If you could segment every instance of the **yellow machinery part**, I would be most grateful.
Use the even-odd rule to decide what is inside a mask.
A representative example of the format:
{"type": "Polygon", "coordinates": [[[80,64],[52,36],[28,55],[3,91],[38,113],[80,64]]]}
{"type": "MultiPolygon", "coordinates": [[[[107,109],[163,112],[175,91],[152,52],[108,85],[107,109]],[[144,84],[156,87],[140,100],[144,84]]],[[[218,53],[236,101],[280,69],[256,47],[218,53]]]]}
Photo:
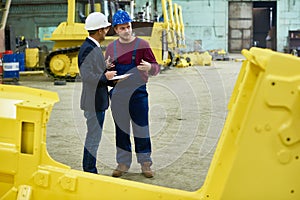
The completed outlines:
{"type": "Polygon", "coordinates": [[[75,49],[73,52],[62,54],[64,53],[57,54],[51,57],[50,61],[48,65],[51,72],[52,73],[56,76],[59,77],[67,77],[67,76],[75,78],[77,74],[79,74],[78,62],[77,57],[77,53],[79,48],[75,49]]]}
{"type": "MultiPolygon", "coordinates": [[[[67,21],[60,24],[52,34],[50,38],[45,38],[45,40],[50,40],[55,42],[54,44],[52,54],[53,52],[80,46],[88,35],[88,32],[84,28],[84,23],[75,23],[75,0],[68,0],[68,14],[67,21]]],[[[166,37],[166,45],[169,49],[173,49],[176,44],[174,37],[174,20],[172,15],[171,19],[172,23],[171,24],[172,30],[170,30],[166,0],[161,0],[164,19],[164,22],[154,22],[153,25],[152,32],[150,36],[139,36],[149,42],[158,63],[163,66],[167,66],[171,64],[171,59],[168,52],[168,49],[164,48],[163,40],[165,40],[161,38],[166,37]]],[[[71,54],[66,54],[71,62],[63,62],[67,60],[67,59],[59,57],[48,57],[45,64],[47,73],[52,76],[61,78],[67,76],[71,77],[75,77],[79,73],[78,66],[76,68],[73,57],[77,57],[77,54],[69,55],[71,54]],[[53,66],[48,66],[51,62],[53,66]],[[56,59],[53,62],[52,59],[56,59]]],[[[117,38],[117,36],[107,36],[105,41],[101,45],[105,46],[117,38]]],[[[169,6],[169,13],[172,13],[172,1],[168,0],[169,6]]],[[[100,4],[95,4],[95,10],[101,9],[100,4]]]]}
{"type": "Polygon", "coordinates": [[[50,68],[52,72],[56,75],[61,76],[65,76],[68,72],[71,64],[70,60],[68,56],[63,54],[59,54],[54,56],[53,56],[50,62],[50,68]]]}
{"type": "Polygon", "coordinates": [[[251,48],[250,51],[246,50],[241,51],[247,60],[244,61],[228,106],[229,111],[223,131],[221,136],[206,180],[202,188],[208,198],[207,199],[246,200],[254,199],[258,200],[269,199],[300,199],[300,180],[297,171],[300,166],[299,160],[300,148],[300,137],[298,133],[299,128],[300,110],[299,102],[300,98],[300,67],[300,59],[287,54],[275,52],[267,49],[251,48]]]}
{"type": "Polygon", "coordinates": [[[29,68],[34,68],[39,66],[39,49],[37,48],[26,48],[25,50],[25,54],[26,58],[25,56],[26,67],[29,68]]]}
{"type": "MultiPolygon", "coordinates": [[[[94,12],[102,12],[101,5],[100,3],[94,3],[94,12]]],[[[85,13],[91,13],[91,5],[89,2],[87,5],[86,3],[85,9],[85,13]]]]}
{"type": "MultiPolygon", "coordinates": [[[[174,50],[177,46],[176,35],[175,37],[176,32],[176,28],[175,30],[176,25],[175,23],[174,16],[172,0],[167,0],[168,6],[169,17],[169,21],[168,21],[170,29],[169,30],[169,38],[168,42],[169,48],[174,50]]],[[[167,13],[167,10],[166,11],[167,13]]]]}
{"type": "Polygon", "coordinates": [[[180,59],[177,65],[175,66],[181,68],[190,66],[189,62],[184,58],[180,58],[180,59]]]}
{"type": "Polygon", "coordinates": [[[74,170],[67,166],[55,161],[48,155],[46,147],[46,125],[49,119],[53,105],[59,100],[57,94],[52,92],[20,86],[0,85],[0,200],[29,199],[70,199],[74,200],[89,199],[130,199],[159,200],[163,199],[202,200],[263,200],[270,199],[274,200],[291,199],[296,200],[300,199],[300,179],[298,171],[300,167],[299,157],[300,153],[300,137],[299,132],[300,108],[299,104],[300,98],[300,58],[291,55],[253,47],[242,52],[246,59],[243,64],[228,105],[229,112],[205,181],[203,185],[199,190],[191,192],[157,186],[74,170]]]}
{"type": "Polygon", "coordinates": [[[71,60],[71,66],[70,64],[69,74],[73,77],[75,77],[78,73],[79,75],[78,61],[77,56],[73,56],[71,60]]]}
{"type": "MultiPolygon", "coordinates": [[[[84,28],[84,23],[75,23],[75,0],[68,0],[68,14],[67,21],[61,23],[55,30],[52,34],[50,38],[45,38],[45,40],[50,40],[55,42],[53,48],[53,52],[62,50],[75,48],[81,45],[85,39],[88,35],[88,32],[84,28]]],[[[75,59],[73,58],[77,58],[78,51],[70,53],[67,53],[53,56],[46,59],[45,67],[49,75],[56,77],[70,77],[75,78],[79,71],[78,66],[74,67],[77,63],[77,60],[74,64],[75,59]]]]}
{"type": "Polygon", "coordinates": [[[55,161],[48,155],[46,145],[46,129],[53,105],[58,101],[58,97],[56,93],[22,86],[0,85],[0,164],[0,200],[33,199],[70,199],[74,200],[91,199],[123,199],[140,199],[142,194],[144,200],[167,199],[175,199],[178,195],[187,197],[187,199],[195,199],[194,195],[188,192],[156,186],[99,175],[93,174],[71,169],[67,166],[55,161]]]}
{"type": "Polygon", "coordinates": [[[152,32],[150,37],[145,37],[141,36],[140,38],[142,38],[149,42],[150,45],[157,62],[159,64],[163,66],[165,66],[169,65],[171,61],[168,56],[168,52],[167,50],[164,52],[162,49],[162,41],[156,36],[160,36],[163,37],[164,32],[164,28],[165,24],[163,23],[155,22],[153,25],[153,27],[152,32]],[[164,56],[163,53],[167,53],[164,56]]]}
{"type": "Polygon", "coordinates": [[[190,66],[190,62],[189,62],[190,60],[184,57],[179,55],[178,53],[175,58],[174,64],[173,64],[175,67],[182,68],[190,66]]]}
{"type": "MultiPolygon", "coordinates": [[[[162,0],[161,3],[164,20],[163,22],[154,22],[151,35],[147,36],[138,36],[148,41],[158,63],[162,66],[170,66],[173,62],[179,65],[176,67],[186,67],[191,64],[184,59],[180,59],[180,62],[174,62],[173,58],[182,57],[181,55],[169,56],[176,53],[179,47],[185,47],[184,34],[184,27],[181,8],[178,4],[174,4],[174,11],[173,8],[172,0],[162,0]]],[[[62,22],[52,34],[50,38],[46,38],[44,39],[54,41],[53,51],[57,51],[74,47],[80,46],[88,35],[88,33],[84,28],[84,23],[75,23],[75,0],[68,0],[68,13],[67,22],[62,22]]],[[[74,77],[79,74],[79,70],[74,68],[73,57],[77,57],[77,55],[69,56],[71,55],[66,54],[71,61],[67,67],[67,62],[61,62],[61,64],[55,64],[52,67],[48,65],[51,60],[56,58],[52,57],[46,58],[47,62],[45,63],[48,74],[55,77],[74,77]],[[60,69],[63,65],[64,69],[60,69]],[[68,71],[69,69],[73,69],[72,71],[68,71]]],[[[117,36],[107,36],[105,41],[103,41],[101,45],[105,46],[117,38],[117,36]]],[[[101,9],[100,4],[95,4],[95,10],[101,9]]],[[[58,61],[54,61],[51,63],[55,63],[58,61]]],[[[87,9],[90,7],[87,4],[87,9]]]]}
{"type": "MultiPolygon", "coordinates": [[[[184,26],[182,16],[182,11],[180,6],[174,3],[174,11],[173,8],[172,0],[162,0],[161,2],[164,21],[162,22],[154,22],[151,35],[147,36],[139,36],[148,41],[158,63],[162,66],[169,66],[173,63],[175,63],[173,58],[182,57],[181,55],[171,56],[177,52],[179,47],[185,47],[184,34],[184,26]]],[[[45,64],[46,72],[51,76],[58,78],[64,78],[68,77],[75,78],[79,71],[73,62],[73,58],[77,57],[77,53],[72,55],[66,54],[71,62],[63,62],[63,58],[52,57],[53,54],[64,49],[71,49],[80,46],[88,35],[88,33],[84,28],[84,23],[75,23],[75,0],[68,0],[68,16],[66,22],[62,22],[52,34],[50,38],[45,38],[45,40],[50,40],[55,42],[53,48],[52,55],[47,57],[45,64]],[[51,61],[52,66],[49,65],[51,61]]],[[[184,59],[180,59],[180,62],[176,62],[177,67],[186,67],[191,64],[184,59]]],[[[105,41],[101,45],[105,46],[117,38],[117,36],[107,36],[105,41]]],[[[95,10],[101,10],[100,4],[95,4],[95,10]]],[[[86,8],[90,8],[88,4],[86,8]]]]}
{"type": "Polygon", "coordinates": [[[186,53],[181,56],[184,56],[182,57],[189,58],[190,62],[189,63],[190,66],[211,66],[212,62],[212,56],[211,56],[208,51],[201,53],[200,52],[196,52],[186,53]]]}
{"type": "Polygon", "coordinates": [[[175,55],[173,61],[173,65],[180,68],[195,65],[206,66],[210,66],[212,61],[212,56],[207,52],[202,53],[198,52],[182,53],[187,51],[183,49],[186,48],[185,42],[184,27],[184,26],[182,14],[182,7],[175,3],[172,6],[172,0],[167,0],[169,9],[170,19],[169,25],[170,27],[170,33],[171,41],[169,41],[170,45],[169,45],[175,55]],[[174,6],[174,10],[173,12],[173,8],[174,6]]]}
{"type": "Polygon", "coordinates": [[[51,38],[47,38],[47,40],[51,40],[55,42],[53,48],[53,50],[61,49],[69,47],[80,46],[88,35],[88,33],[84,28],[84,24],[78,23],[74,23],[73,25],[67,24],[64,21],[63,23],[59,25],[55,31],[53,33],[51,38]]]}

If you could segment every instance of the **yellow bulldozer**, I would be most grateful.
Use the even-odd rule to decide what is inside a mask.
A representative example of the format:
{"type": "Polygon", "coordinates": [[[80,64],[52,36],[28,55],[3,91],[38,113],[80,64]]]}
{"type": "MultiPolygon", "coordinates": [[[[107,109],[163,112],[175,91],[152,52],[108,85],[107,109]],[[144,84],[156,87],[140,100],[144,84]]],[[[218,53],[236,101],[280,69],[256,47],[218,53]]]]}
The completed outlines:
{"type": "Polygon", "coordinates": [[[254,47],[249,50],[242,50],[243,54],[246,58],[242,66],[228,106],[228,115],[203,186],[196,191],[185,191],[100,175],[74,170],[67,166],[52,159],[47,152],[46,143],[46,127],[54,104],[59,101],[57,93],[20,86],[6,85],[0,85],[0,200],[51,200],[55,199],[70,200],[100,199],[123,200],[219,200],[300,200],[299,158],[300,150],[299,120],[300,78],[300,58],[291,55],[254,47]]]}
{"type": "MultiPolygon", "coordinates": [[[[77,56],[80,46],[88,35],[87,31],[84,28],[84,23],[75,22],[75,7],[76,3],[75,0],[68,0],[68,10],[67,21],[61,23],[52,34],[50,38],[45,38],[48,40],[54,41],[53,51],[45,58],[45,71],[52,77],[59,79],[75,80],[76,77],[79,73],[77,61],[77,56]]],[[[167,4],[166,0],[161,0],[162,8],[162,14],[164,19],[163,21],[153,20],[145,17],[145,13],[135,16],[134,15],[134,1],[108,1],[110,2],[104,1],[104,7],[99,6],[97,11],[101,11],[107,15],[112,16],[116,10],[120,5],[127,6],[131,15],[135,19],[132,23],[133,31],[135,35],[144,39],[149,42],[157,61],[162,67],[171,65],[172,60],[170,50],[175,47],[174,38],[171,38],[172,31],[170,26],[167,9],[167,4]],[[115,5],[107,7],[111,4],[115,5]]],[[[116,37],[112,28],[107,35],[105,41],[101,44],[105,52],[105,47],[108,43],[113,41],[116,37]]]]}

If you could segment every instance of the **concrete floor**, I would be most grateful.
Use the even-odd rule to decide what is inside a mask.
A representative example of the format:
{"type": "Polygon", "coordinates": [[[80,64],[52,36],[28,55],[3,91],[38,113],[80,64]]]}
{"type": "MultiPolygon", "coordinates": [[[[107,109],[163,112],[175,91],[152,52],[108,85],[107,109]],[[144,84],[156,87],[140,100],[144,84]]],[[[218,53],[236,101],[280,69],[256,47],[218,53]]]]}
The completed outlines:
{"type": "MultiPolygon", "coordinates": [[[[232,54],[229,61],[214,61],[211,66],[196,66],[184,68],[173,68],[163,71],[157,76],[150,78],[148,86],[150,105],[150,124],[153,152],[153,167],[156,177],[149,179],[144,178],[140,173],[140,168],[133,155],[133,163],[129,173],[121,178],[183,190],[193,191],[199,189],[205,180],[213,154],[223,127],[227,112],[226,107],[242,63],[234,59],[244,59],[241,54],[232,54]]],[[[55,160],[68,165],[73,169],[82,170],[81,164],[83,147],[86,130],[82,112],[79,108],[79,99],[81,88],[81,82],[69,83],[63,86],[55,86],[50,78],[44,75],[22,75],[19,84],[26,86],[58,92],[61,101],[54,106],[47,128],[47,148],[50,155],[55,160]]],[[[100,174],[109,176],[116,165],[115,160],[114,127],[110,111],[107,110],[103,134],[98,155],[98,170],[100,174]]]]}

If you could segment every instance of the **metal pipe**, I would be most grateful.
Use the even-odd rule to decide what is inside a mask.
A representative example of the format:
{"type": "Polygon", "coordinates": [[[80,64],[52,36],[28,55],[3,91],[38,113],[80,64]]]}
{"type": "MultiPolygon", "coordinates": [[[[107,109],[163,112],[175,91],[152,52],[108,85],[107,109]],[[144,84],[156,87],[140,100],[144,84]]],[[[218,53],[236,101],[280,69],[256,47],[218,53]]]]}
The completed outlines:
{"type": "Polygon", "coordinates": [[[152,21],[150,19],[150,15],[151,3],[149,0],[146,4],[146,21],[148,22],[152,21]]]}
{"type": "Polygon", "coordinates": [[[131,19],[134,19],[134,1],[132,1],[134,0],[130,1],[130,15],[131,19]]]}
{"type": "Polygon", "coordinates": [[[75,23],[75,0],[68,0],[68,11],[67,22],[70,26],[71,25],[75,23]]]}
{"type": "Polygon", "coordinates": [[[95,11],[95,1],[93,0],[89,0],[90,8],[90,13],[96,12],[95,11]]]}
{"type": "Polygon", "coordinates": [[[5,6],[1,22],[1,26],[0,30],[6,29],[5,28],[6,24],[9,11],[11,3],[11,0],[7,0],[5,6]]]}
{"type": "Polygon", "coordinates": [[[104,14],[107,18],[109,15],[108,2],[107,0],[104,0],[104,10],[103,8],[104,12],[104,14]]]}
{"type": "Polygon", "coordinates": [[[168,24],[169,21],[167,9],[166,0],[161,0],[162,6],[163,17],[164,19],[164,23],[166,27],[164,28],[169,28],[169,22],[168,24]]]}

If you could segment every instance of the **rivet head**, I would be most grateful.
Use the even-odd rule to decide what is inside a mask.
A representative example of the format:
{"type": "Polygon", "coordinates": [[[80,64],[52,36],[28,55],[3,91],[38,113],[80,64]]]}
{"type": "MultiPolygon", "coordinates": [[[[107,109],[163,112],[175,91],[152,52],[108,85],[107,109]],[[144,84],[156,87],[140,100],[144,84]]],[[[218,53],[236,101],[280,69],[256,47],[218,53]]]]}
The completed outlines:
{"type": "Polygon", "coordinates": [[[258,134],[259,133],[263,130],[262,129],[261,127],[257,125],[256,127],[255,125],[255,130],[258,134]]]}
{"type": "Polygon", "coordinates": [[[290,151],[285,150],[281,150],[277,153],[279,161],[279,162],[283,164],[285,164],[289,163],[291,159],[291,155],[290,151]]]}
{"type": "Polygon", "coordinates": [[[271,126],[268,124],[265,125],[265,130],[267,131],[271,131],[272,127],[271,129],[271,126]]]}

